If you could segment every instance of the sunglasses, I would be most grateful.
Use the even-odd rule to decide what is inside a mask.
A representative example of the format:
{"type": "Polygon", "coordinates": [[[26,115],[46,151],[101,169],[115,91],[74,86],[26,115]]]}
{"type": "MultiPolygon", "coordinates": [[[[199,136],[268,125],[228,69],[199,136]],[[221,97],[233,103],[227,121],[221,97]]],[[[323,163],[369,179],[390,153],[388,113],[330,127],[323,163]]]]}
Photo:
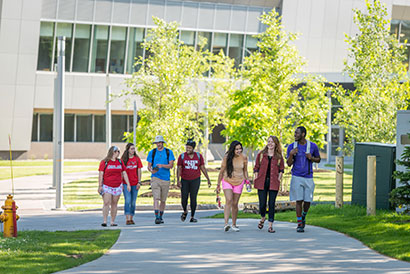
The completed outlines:
{"type": "Polygon", "coordinates": [[[113,152],[120,152],[120,150],[116,150],[113,152]]]}

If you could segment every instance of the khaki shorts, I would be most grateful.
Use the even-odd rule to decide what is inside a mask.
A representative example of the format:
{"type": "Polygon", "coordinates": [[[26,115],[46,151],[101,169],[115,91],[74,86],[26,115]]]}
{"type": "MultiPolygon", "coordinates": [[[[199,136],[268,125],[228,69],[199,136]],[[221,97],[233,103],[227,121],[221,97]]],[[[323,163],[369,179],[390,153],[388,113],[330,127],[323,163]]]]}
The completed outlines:
{"type": "Polygon", "coordinates": [[[169,190],[170,182],[171,181],[168,181],[162,180],[156,177],[152,177],[151,180],[151,186],[153,197],[155,200],[159,200],[163,202],[165,202],[167,198],[169,190]]]}

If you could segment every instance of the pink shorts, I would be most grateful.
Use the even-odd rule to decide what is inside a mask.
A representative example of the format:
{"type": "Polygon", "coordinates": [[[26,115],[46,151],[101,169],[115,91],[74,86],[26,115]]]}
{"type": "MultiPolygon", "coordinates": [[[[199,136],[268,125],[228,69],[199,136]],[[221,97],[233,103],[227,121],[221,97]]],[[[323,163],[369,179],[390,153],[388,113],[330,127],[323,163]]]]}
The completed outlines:
{"type": "Polygon", "coordinates": [[[232,185],[224,180],[223,178],[222,181],[222,189],[230,189],[234,192],[232,193],[241,194],[243,189],[243,188],[245,181],[245,180],[239,185],[236,186],[232,185]]]}

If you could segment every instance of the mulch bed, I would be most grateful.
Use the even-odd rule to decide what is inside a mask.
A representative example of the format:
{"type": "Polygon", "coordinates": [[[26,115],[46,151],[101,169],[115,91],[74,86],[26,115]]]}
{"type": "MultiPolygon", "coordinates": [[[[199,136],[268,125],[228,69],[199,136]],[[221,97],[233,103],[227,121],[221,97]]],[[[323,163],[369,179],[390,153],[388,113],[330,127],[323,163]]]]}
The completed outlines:
{"type": "MultiPolygon", "coordinates": [[[[169,198],[181,198],[181,193],[179,192],[169,192],[168,195],[169,198]]],[[[139,195],[141,197],[153,197],[152,192],[153,191],[148,191],[150,192],[146,192],[139,195]]]]}

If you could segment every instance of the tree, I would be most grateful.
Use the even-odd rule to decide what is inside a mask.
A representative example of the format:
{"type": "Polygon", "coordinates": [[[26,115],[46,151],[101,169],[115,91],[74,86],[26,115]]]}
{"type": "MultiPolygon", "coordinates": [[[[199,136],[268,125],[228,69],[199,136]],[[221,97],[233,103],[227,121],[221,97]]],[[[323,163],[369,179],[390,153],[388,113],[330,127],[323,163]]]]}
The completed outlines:
{"type": "MultiPolygon", "coordinates": [[[[139,112],[140,119],[136,131],[136,145],[139,150],[148,151],[152,146],[152,141],[156,135],[163,135],[167,142],[167,146],[173,150],[175,154],[182,152],[187,138],[195,137],[196,132],[192,130],[193,105],[197,99],[194,82],[202,79],[204,73],[209,70],[209,64],[207,54],[196,50],[179,40],[178,24],[174,22],[168,23],[158,18],[152,17],[157,27],[150,30],[144,44],[148,56],[144,61],[141,57],[135,64],[141,68],[126,82],[129,89],[122,92],[120,96],[136,95],[140,97],[144,106],[139,112]]],[[[132,141],[132,133],[127,133],[125,137],[132,141]]]]}
{"type": "Polygon", "coordinates": [[[321,148],[324,144],[324,136],[327,132],[326,120],[328,109],[328,102],[324,85],[322,79],[313,76],[305,77],[298,77],[297,74],[303,74],[302,67],[304,63],[292,42],[297,38],[296,34],[286,32],[281,24],[281,19],[276,11],[273,10],[267,14],[263,14],[260,18],[261,22],[267,26],[265,32],[254,36],[259,39],[257,44],[259,51],[253,53],[244,60],[242,69],[239,73],[244,80],[242,87],[230,96],[233,103],[228,112],[228,122],[225,134],[230,138],[239,140],[247,147],[251,149],[261,148],[269,135],[277,135],[283,144],[293,142],[294,128],[303,124],[308,130],[309,139],[317,143],[321,148]]]}
{"type": "Polygon", "coordinates": [[[407,69],[405,63],[404,47],[398,43],[397,39],[390,35],[390,23],[387,17],[386,7],[378,0],[366,1],[366,12],[355,9],[354,21],[358,27],[359,31],[357,35],[350,37],[346,35],[346,41],[349,45],[349,59],[345,61],[345,70],[353,80],[355,91],[346,91],[339,87],[335,89],[334,96],[342,106],[335,115],[335,122],[344,128],[348,142],[345,146],[345,153],[353,151],[354,142],[363,142],[367,141],[387,143],[394,143],[396,135],[396,111],[408,109],[410,96],[407,69]]]}
{"type": "Polygon", "coordinates": [[[405,212],[410,212],[410,147],[405,147],[402,155],[401,156],[401,160],[397,160],[396,163],[405,167],[405,171],[395,171],[393,176],[395,179],[399,179],[402,185],[394,189],[390,194],[390,202],[394,205],[400,207],[406,206],[405,212]]]}

